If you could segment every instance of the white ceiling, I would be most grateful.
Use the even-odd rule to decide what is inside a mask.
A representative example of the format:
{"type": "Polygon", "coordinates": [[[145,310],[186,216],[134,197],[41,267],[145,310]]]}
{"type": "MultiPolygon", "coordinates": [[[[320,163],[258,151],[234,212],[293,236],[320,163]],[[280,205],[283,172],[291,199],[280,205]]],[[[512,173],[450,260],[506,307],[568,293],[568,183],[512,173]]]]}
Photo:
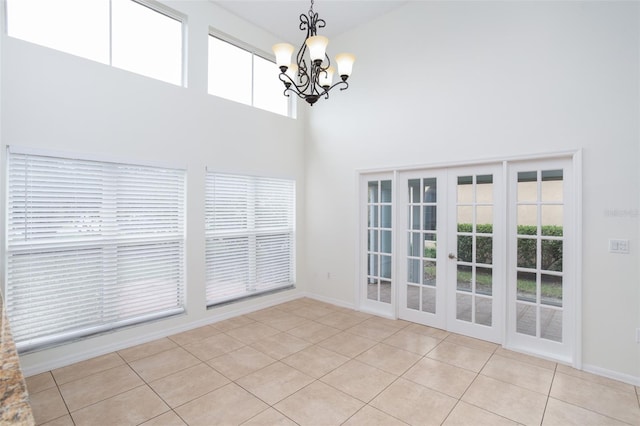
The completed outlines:
{"type": "MultiPolygon", "coordinates": [[[[214,3],[249,22],[277,36],[280,40],[288,42],[297,46],[301,44],[306,33],[299,29],[299,17],[302,13],[307,14],[310,7],[310,0],[291,0],[281,1],[259,0],[230,0],[224,1],[210,0],[214,3]]],[[[396,0],[314,0],[314,12],[318,13],[319,18],[326,20],[326,27],[318,30],[318,34],[331,38],[376,18],[408,2],[406,1],[396,0]]]]}

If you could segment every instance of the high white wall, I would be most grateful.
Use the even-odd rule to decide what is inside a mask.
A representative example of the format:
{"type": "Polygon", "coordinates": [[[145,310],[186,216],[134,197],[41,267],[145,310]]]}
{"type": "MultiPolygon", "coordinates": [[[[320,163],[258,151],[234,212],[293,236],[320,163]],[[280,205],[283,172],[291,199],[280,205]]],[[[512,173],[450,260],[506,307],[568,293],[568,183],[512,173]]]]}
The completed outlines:
{"type": "MultiPolygon", "coordinates": [[[[188,88],[179,87],[15,39],[2,35],[0,164],[4,175],[6,145],[14,145],[73,153],[93,154],[119,160],[167,163],[187,167],[187,315],[128,329],[21,357],[23,368],[30,374],[162,335],[195,326],[244,309],[251,309],[301,293],[305,284],[299,279],[298,289],[207,311],[205,307],[204,208],[205,166],[218,170],[297,179],[298,269],[302,270],[304,239],[304,117],[295,120],[215,97],[207,94],[207,35],[210,26],[267,51],[275,41],[274,37],[247,24],[206,0],[167,2],[169,6],[188,15],[188,88]]],[[[5,214],[4,193],[1,214],[5,214]]]]}
{"type": "Polygon", "coordinates": [[[356,281],[357,203],[356,170],[423,164],[451,163],[568,150],[583,149],[583,245],[582,294],[583,360],[585,368],[640,383],[640,345],[635,342],[635,328],[640,327],[639,256],[639,102],[640,2],[467,2],[413,2],[333,40],[330,45],[357,54],[350,89],[317,104],[310,115],[306,153],[307,185],[306,258],[309,290],[325,298],[356,304],[354,286],[356,281]],[[611,254],[607,251],[609,238],[630,239],[631,255],[611,254]]]}

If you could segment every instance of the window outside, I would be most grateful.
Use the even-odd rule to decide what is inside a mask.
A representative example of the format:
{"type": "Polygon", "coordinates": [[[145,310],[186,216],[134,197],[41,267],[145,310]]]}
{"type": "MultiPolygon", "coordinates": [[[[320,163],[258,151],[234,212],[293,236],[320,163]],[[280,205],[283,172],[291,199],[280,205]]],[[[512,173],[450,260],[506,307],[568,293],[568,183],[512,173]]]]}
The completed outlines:
{"type": "Polygon", "coordinates": [[[289,116],[289,98],[283,95],[283,85],[278,78],[279,70],[274,62],[264,58],[247,50],[213,36],[209,36],[209,51],[208,92],[213,95],[286,116],[289,116]]]}

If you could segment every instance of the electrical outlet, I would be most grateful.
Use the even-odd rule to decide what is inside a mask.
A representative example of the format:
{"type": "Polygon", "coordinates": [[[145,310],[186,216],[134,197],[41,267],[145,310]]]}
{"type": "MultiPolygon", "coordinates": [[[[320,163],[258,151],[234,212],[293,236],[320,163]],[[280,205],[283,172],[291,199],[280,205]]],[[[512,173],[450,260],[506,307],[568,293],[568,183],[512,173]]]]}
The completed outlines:
{"type": "Polygon", "coordinates": [[[617,239],[610,239],[609,242],[609,252],[612,253],[625,254],[629,254],[629,240],[617,239]]]}

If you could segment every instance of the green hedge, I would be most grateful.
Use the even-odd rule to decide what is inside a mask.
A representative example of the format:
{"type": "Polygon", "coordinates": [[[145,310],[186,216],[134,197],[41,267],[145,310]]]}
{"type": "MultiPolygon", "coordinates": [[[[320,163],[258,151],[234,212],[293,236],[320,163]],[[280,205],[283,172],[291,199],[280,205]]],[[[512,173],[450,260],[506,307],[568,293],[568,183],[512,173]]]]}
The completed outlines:
{"type": "MultiPolygon", "coordinates": [[[[546,225],[541,228],[542,239],[541,244],[542,253],[541,260],[543,270],[554,271],[562,271],[562,240],[556,240],[544,239],[545,236],[563,236],[563,230],[562,226],[546,225]]],[[[536,239],[518,238],[518,245],[517,254],[519,267],[536,268],[536,239]]],[[[488,236],[476,235],[476,262],[492,264],[493,237],[488,236]]],[[[458,235],[458,259],[467,262],[472,262],[472,236],[466,235],[458,235]]],[[[537,227],[533,225],[520,225],[517,230],[518,235],[537,235],[537,227]]],[[[492,224],[478,224],[476,232],[480,234],[492,234],[492,224]]],[[[458,225],[458,232],[466,232],[471,233],[473,229],[472,224],[464,223],[458,225]]]]}

